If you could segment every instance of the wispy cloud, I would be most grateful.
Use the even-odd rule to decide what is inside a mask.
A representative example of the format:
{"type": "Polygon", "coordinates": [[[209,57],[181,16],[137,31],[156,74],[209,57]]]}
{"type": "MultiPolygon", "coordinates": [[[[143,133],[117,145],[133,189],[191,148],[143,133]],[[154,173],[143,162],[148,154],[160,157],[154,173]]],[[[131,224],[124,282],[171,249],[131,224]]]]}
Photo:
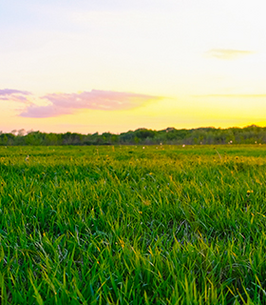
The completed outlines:
{"type": "Polygon", "coordinates": [[[254,51],[244,50],[226,49],[212,49],[208,51],[204,54],[208,57],[216,58],[226,60],[230,60],[239,58],[244,56],[253,54],[255,53],[254,51]]]}
{"type": "Polygon", "coordinates": [[[30,95],[31,93],[27,91],[23,91],[14,89],[3,89],[1,90],[0,88],[0,96],[10,95],[17,94],[30,95]]]}
{"type": "Polygon", "coordinates": [[[109,111],[114,110],[131,109],[142,105],[142,104],[152,100],[159,100],[163,97],[123,92],[93,90],[89,92],[85,91],[80,93],[73,93],[69,94],[65,93],[48,94],[39,98],[42,102],[47,102],[47,105],[39,105],[32,102],[28,103],[26,107],[20,116],[24,117],[39,118],[53,117],[68,114],[72,114],[79,109],[89,109],[109,111]]]}
{"type": "Polygon", "coordinates": [[[204,95],[192,95],[192,97],[207,98],[211,98],[215,97],[220,98],[266,98],[266,94],[204,94],[206,95],[202,94],[204,95]]]}
{"type": "Polygon", "coordinates": [[[27,96],[31,95],[31,93],[27,91],[23,91],[14,89],[3,89],[1,90],[0,91],[0,100],[7,100],[5,101],[11,100],[17,102],[26,102],[28,101],[27,96]]]}

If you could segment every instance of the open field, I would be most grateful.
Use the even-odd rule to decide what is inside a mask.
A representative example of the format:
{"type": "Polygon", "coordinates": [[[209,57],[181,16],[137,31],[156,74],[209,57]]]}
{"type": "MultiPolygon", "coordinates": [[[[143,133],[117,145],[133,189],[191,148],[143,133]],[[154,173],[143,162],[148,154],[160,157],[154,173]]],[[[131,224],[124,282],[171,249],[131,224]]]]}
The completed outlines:
{"type": "Polygon", "coordinates": [[[266,304],[266,145],[228,146],[149,146],[53,147],[0,147],[0,286],[1,304],[210,304],[266,304]]]}

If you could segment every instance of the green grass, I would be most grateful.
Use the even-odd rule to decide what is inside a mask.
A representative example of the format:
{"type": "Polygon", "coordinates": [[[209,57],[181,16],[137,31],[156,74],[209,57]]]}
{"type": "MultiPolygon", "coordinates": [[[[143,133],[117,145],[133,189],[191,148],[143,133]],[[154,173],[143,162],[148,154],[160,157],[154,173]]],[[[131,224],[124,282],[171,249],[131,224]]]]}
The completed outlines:
{"type": "Polygon", "coordinates": [[[188,304],[266,304],[266,156],[266,146],[227,146],[180,146],[72,147],[0,147],[0,304],[188,304]]]}

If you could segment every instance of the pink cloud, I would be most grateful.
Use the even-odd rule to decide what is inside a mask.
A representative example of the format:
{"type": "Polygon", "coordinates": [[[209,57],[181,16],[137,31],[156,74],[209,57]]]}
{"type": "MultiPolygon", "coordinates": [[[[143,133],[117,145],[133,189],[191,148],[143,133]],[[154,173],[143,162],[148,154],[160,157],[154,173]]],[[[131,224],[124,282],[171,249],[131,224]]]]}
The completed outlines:
{"type": "Polygon", "coordinates": [[[4,89],[0,90],[0,96],[6,96],[15,94],[30,95],[31,93],[27,91],[22,91],[14,89],[4,89]]]}
{"type": "Polygon", "coordinates": [[[66,114],[70,114],[74,113],[78,109],[89,109],[104,110],[108,111],[113,110],[129,109],[134,108],[148,101],[153,100],[158,100],[162,98],[162,97],[139,94],[122,92],[106,91],[97,90],[93,90],[90,92],[86,92],[66,94],[66,93],[53,94],[49,94],[42,97],[42,99],[48,100],[49,104],[45,106],[40,106],[32,104],[27,107],[24,112],[21,113],[20,116],[25,117],[39,118],[52,117],[66,114]]]}
{"type": "Polygon", "coordinates": [[[12,101],[21,102],[28,102],[28,100],[26,96],[31,95],[31,93],[27,91],[22,91],[14,89],[3,89],[1,90],[0,91],[0,100],[12,101]]]}
{"type": "Polygon", "coordinates": [[[53,105],[41,106],[35,105],[31,105],[27,107],[25,111],[20,114],[21,117],[40,118],[53,117],[67,114],[71,114],[73,112],[71,108],[69,108],[57,107],[53,105]]]}

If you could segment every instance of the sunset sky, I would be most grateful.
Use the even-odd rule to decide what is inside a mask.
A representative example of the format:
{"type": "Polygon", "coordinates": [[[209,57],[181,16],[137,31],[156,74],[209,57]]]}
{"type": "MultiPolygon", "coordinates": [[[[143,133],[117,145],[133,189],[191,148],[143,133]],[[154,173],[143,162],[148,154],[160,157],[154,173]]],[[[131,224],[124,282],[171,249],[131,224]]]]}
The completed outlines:
{"type": "Polygon", "coordinates": [[[7,132],[15,129],[38,130],[48,132],[70,132],[90,133],[107,131],[118,133],[143,127],[159,130],[169,127],[182,128],[192,128],[208,126],[221,127],[244,126],[255,124],[262,126],[266,125],[266,21],[265,14],[266,4],[264,0],[96,0],[0,0],[0,130],[7,132]]]}

